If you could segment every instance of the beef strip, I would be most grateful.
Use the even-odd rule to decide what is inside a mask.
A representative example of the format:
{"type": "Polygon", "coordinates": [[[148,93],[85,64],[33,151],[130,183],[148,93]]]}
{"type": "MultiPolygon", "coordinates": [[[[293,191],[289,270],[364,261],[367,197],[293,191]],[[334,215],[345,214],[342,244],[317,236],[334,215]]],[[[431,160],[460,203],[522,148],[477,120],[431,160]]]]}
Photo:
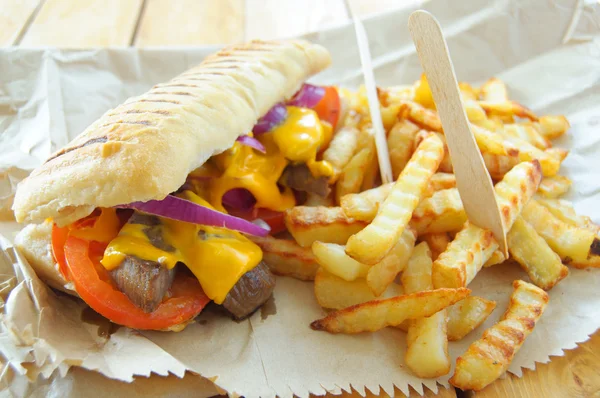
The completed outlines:
{"type": "MultiPolygon", "coordinates": [[[[118,288],[122,292],[137,306],[147,313],[153,312],[161,302],[173,282],[176,268],[170,270],[156,262],[141,259],[135,256],[128,255],[119,267],[111,271],[110,274],[118,288]]],[[[135,212],[129,220],[128,224],[140,224],[146,226],[143,230],[153,246],[166,251],[175,251],[173,247],[164,242],[161,231],[162,227],[159,217],[135,212]]]]}
{"type": "Polygon", "coordinates": [[[323,177],[315,178],[305,164],[294,165],[290,164],[285,169],[279,181],[282,185],[293,189],[297,191],[312,193],[316,194],[322,197],[327,197],[331,190],[329,186],[327,177],[323,177]]]}
{"type": "Polygon", "coordinates": [[[222,305],[238,320],[246,318],[259,308],[271,295],[275,286],[275,278],[265,263],[261,261],[257,266],[243,275],[233,287],[226,297],[222,305]]]}

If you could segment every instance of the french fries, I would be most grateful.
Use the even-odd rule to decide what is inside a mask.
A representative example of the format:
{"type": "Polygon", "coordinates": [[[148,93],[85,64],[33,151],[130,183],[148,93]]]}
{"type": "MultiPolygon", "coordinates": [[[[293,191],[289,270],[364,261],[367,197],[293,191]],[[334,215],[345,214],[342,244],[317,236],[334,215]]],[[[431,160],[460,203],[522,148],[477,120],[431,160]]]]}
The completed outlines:
{"type": "Polygon", "coordinates": [[[389,132],[387,140],[391,165],[394,179],[396,180],[410,159],[414,150],[416,137],[419,131],[419,127],[407,120],[399,120],[392,128],[389,132]]]}
{"type": "Polygon", "coordinates": [[[433,233],[438,233],[454,231],[459,231],[463,226],[467,219],[457,188],[452,188],[435,192],[431,197],[423,200],[415,210],[411,220],[410,225],[415,228],[419,236],[424,234],[433,233]]]}
{"type": "Polygon", "coordinates": [[[481,100],[491,103],[500,103],[508,101],[508,97],[506,85],[500,80],[496,78],[490,78],[481,86],[480,97],[481,100]]]}
{"type": "Polygon", "coordinates": [[[346,216],[357,220],[369,222],[374,219],[380,206],[392,190],[394,183],[388,183],[357,194],[350,194],[341,198],[340,204],[346,216]]]}
{"type": "Polygon", "coordinates": [[[593,267],[600,267],[600,240],[593,232],[588,229],[572,226],[558,219],[545,207],[540,204],[535,200],[531,200],[524,209],[522,214],[525,221],[527,221],[548,244],[561,258],[564,263],[580,268],[593,267]]]}
{"type": "Polygon", "coordinates": [[[508,136],[520,139],[529,143],[539,149],[542,150],[549,148],[551,145],[549,141],[543,136],[539,132],[532,124],[528,123],[518,123],[514,124],[508,124],[504,125],[504,133],[508,136]]]}
{"type": "Polygon", "coordinates": [[[419,146],[394,185],[391,192],[381,205],[377,215],[367,227],[349,238],[346,247],[346,253],[358,261],[367,264],[374,264],[382,260],[396,243],[409,221],[413,211],[417,207],[423,192],[431,177],[436,171],[443,156],[443,145],[437,136],[430,134],[419,146]]]}
{"type": "Polygon", "coordinates": [[[488,101],[480,101],[479,104],[486,112],[506,116],[515,116],[529,119],[537,122],[538,118],[531,110],[515,101],[492,102],[488,101]]]}
{"type": "MultiPolygon", "coordinates": [[[[347,281],[332,274],[320,267],[315,276],[315,294],[317,301],[321,307],[331,309],[340,309],[373,300],[377,298],[367,285],[365,279],[357,279],[353,281],[347,281]]],[[[381,297],[394,297],[403,294],[401,286],[395,283],[391,283],[381,297]]]]}
{"type": "Polygon", "coordinates": [[[561,262],[560,256],[553,251],[546,242],[535,230],[532,226],[525,221],[522,217],[518,217],[507,235],[507,240],[511,256],[516,260],[527,273],[533,283],[537,286],[545,290],[549,290],[557,283],[568,275],[568,268],[564,266],[561,262]]]}
{"type": "Polygon", "coordinates": [[[355,152],[358,144],[358,140],[359,130],[355,127],[342,127],[336,132],[327,149],[323,153],[323,160],[324,160],[330,163],[334,170],[334,175],[332,182],[336,180],[341,173],[343,168],[347,165],[355,152]]]}
{"type": "Polygon", "coordinates": [[[365,278],[370,268],[369,266],[361,263],[346,255],[344,250],[344,246],[332,243],[324,243],[316,240],[312,245],[312,251],[318,263],[322,267],[328,272],[341,278],[347,281],[353,281],[359,278],[365,278]]]}
{"type": "Polygon", "coordinates": [[[470,296],[447,308],[448,315],[447,336],[449,341],[456,341],[460,340],[483,323],[496,307],[496,302],[476,296],[470,296]]]}
{"type": "MultiPolygon", "coordinates": [[[[448,343],[446,335],[447,321],[446,310],[442,310],[429,317],[410,321],[407,334],[407,351],[405,357],[405,361],[407,365],[416,376],[428,378],[437,377],[448,373],[450,369],[450,359],[448,353],[448,343]]],[[[401,279],[404,291],[410,293],[429,290],[433,288],[431,276],[431,269],[432,265],[431,252],[426,242],[422,242],[415,248],[401,279]]]]}
{"type": "Polygon", "coordinates": [[[438,258],[441,253],[445,251],[447,247],[452,240],[451,234],[447,233],[434,233],[430,234],[424,234],[418,238],[422,241],[427,242],[428,245],[432,253],[432,260],[434,261],[438,258]]]}
{"type": "Polygon", "coordinates": [[[307,248],[300,247],[295,241],[279,239],[268,236],[265,237],[251,236],[252,241],[258,245],[263,250],[263,260],[275,275],[289,276],[298,279],[307,281],[314,280],[318,267],[319,267],[311,250],[307,248]]]}
{"type": "Polygon", "coordinates": [[[339,333],[352,334],[364,332],[373,332],[389,326],[397,326],[407,319],[416,319],[430,316],[439,311],[469,296],[470,290],[465,288],[453,289],[439,289],[403,295],[385,299],[374,300],[329,313],[326,317],[311,323],[311,328],[332,333],[339,333]]]}
{"type": "Polygon", "coordinates": [[[507,173],[515,166],[520,163],[518,156],[514,155],[496,155],[488,153],[482,153],[483,160],[490,175],[494,180],[501,180],[504,176],[507,173]]]}
{"type": "Polygon", "coordinates": [[[538,189],[538,193],[543,196],[549,198],[556,198],[561,196],[569,191],[572,182],[569,178],[562,176],[556,175],[552,177],[547,177],[543,178],[538,189]]]}
{"type": "Polygon", "coordinates": [[[505,261],[506,259],[501,251],[497,250],[496,250],[489,259],[485,262],[483,266],[484,268],[491,267],[491,266],[499,264],[505,261]]]}
{"type": "MultiPolygon", "coordinates": [[[[498,243],[494,239],[491,231],[484,230],[467,222],[464,227],[456,236],[445,252],[441,254],[434,263],[433,270],[434,287],[463,287],[468,285],[498,247],[498,243]]],[[[524,206],[534,194],[541,179],[540,164],[534,161],[519,164],[506,174],[503,180],[495,185],[495,192],[505,228],[509,230],[524,206]]]]}
{"type": "Polygon", "coordinates": [[[359,221],[346,216],[342,208],[338,207],[320,207],[298,206],[287,211],[284,218],[286,227],[290,233],[301,247],[310,247],[316,241],[320,241],[330,243],[345,244],[349,237],[361,230],[368,224],[363,221],[359,221]]]}
{"type": "MultiPolygon", "coordinates": [[[[314,292],[319,306],[334,311],[311,324],[312,329],[347,334],[376,331],[391,326],[407,332],[406,364],[417,377],[437,377],[449,372],[448,341],[460,340],[482,324],[494,310],[496,303],[481,297],[472,297],[466,288],[482,268],[505,262],[505,258],[491,232],[469,223],[460,198],[442,126],[427,79],[423,74],[420,80],[409,86],[378,88],[381,115],[384,125],[395,182],[381,185],[366,91],[339,90],[342,106],[338,131],[321,157],[334,167],[332,194],[325,199],[308,193],[305,204],[286,211],[285,223],[295,242],[270,238],[253,238],[263,249],[265,262],[277,273],[305,280],[314,279],[314,292]]],[[[505,83],[492,77],[479,88],[459,83],[462,98],[473,134],[495,185],[495,191],[504,226],[508,233],[509,262],[514,260],[525,270],[533,284],[515,280],[510,305],[500,322],[488,330],[458,359],[452,384],[463,389],[481,389],[502,374],[541,315],[548,300],[545,290],[549,290],[569,274],[568,265],[579,268],[600,267],[600,228],[588,217],[578,215],[570,202],[558,198],[568,191],[572,182],[558,173],[569,151],[553,146],[552,140],[564,134],[570,127],[565,116],[539,116],[510,98],[505,83]]]]}
{"type": "Polygon", "coordinates": [[[416,235],[413,229],[408,226],[403,232],[400,238],[393,248],[381,261],[370,268],[367,274],[366,281],[368,286],[376,296],[380,296],[394,280],[399,273],[404,269],[410,257],[414,247],[416,239],[416,235]]]}
{"type": "Polygon", "coordinates": [[[570,127],[570,125],[566,117],[561,115],[562,116],[542,116],[539,120],[539,131],[545,138],[550,139],[555,139],[563,135],[570,127]]]}
{"type": "Polygon", "coordinates": [[[345,165],[337,182],[335,191],[336,203],[340,203],[341,197],[347,194],[359,192],[365,175],[366,170],[375,155],[374,148],[364,148],[354,155],[349,162],[345,165]]]}
{"type": "Polygon", "coordinates": [[[433,265],[433,283],[435,288],[448,287],[453,287],[455,288],[467,286],[479,271],[483,265],[491,256],[494,251],[498,248],[498,244],[495,240],[491,231],[484,230],[467,222],[464,227],[456,236],[454,240],[450,243],[445,251],[441,253],[433,265]]]}
{"type": "Polygon", "coordinates": [[[450,381],[452,385],[464,390],[481,390],[499,377],[505,372],[513,358],[535,326],[544,311],[548,301],[548,295],[541,289],[531,284],[521,281],[515,281],[513,284],[514,290],[511,296],[510,304],[501,321],[483,333],[482,338],[476,341],[457,359],[455,372],[450,381]]]}

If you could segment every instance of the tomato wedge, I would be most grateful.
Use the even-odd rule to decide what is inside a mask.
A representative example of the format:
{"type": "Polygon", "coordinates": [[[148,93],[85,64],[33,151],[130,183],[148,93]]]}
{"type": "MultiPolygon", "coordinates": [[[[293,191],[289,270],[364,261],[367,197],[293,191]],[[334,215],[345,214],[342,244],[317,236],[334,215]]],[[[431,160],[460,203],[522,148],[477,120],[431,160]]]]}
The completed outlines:
{"type": "Polygon", "coordinates": [[[62,275],[66,280],[70,280],[68,273],[68,269],[65,260],[64,246],[69,235],[69,228],[65,227],[59,227],[55,224],[53,224],[52,232],[51,237],[51,246],[53,255],[55,260],[59,266],[59,270],[62,275]]]}
{"type": "Polygon", "coordinates": [[[323,97],[313,109],[318,113],[320,119],[326,121],[331,124],[331,125],[334,130],[338,122],[340,114],[340,98],[338,92],[336,88],[332,86],[324,86],[325,93],[323,97]]]}
{"type": "MultiPolygon", "coordinates": [[[[81,298],[94,310],[115,323],[136,329],[151,330],[162,330],[182,323],[193,318],[200,313],[209,301],[196,278],[178,272],[170,290],[170,298],[162,302],[154,312],[146,313],[132,303],[126,296],[100,277],[93,261],[90,257],[90,242],[73,236],[68,236],[64,245],[64,257],[68,274],[81,298]]],[[[61,236],[57,236],[57,246],[58,240],[61,236]]],[[[56,231],[58,235],[62,232],[56,231]]],[[[57,250],[54,248],[57,257],[57,250]]]]}

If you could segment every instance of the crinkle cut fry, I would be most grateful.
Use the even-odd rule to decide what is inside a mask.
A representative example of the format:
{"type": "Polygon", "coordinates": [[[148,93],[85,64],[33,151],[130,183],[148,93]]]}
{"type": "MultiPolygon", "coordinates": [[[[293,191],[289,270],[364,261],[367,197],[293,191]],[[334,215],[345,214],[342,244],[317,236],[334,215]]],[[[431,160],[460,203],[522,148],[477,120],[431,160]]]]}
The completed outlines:
{"type": "MultiPolygon", "coordinates": [[[[434,263],[433,270],[433,280],[435,288],[444,287],[463,287],[469,284],[498,247],[498,245],[490,231],[484,230],[467,222],[462,230],[458,233],[456,237],[434,263]]],[[[517,217],[538,188],[541,178],[541,170],[538,161],[520,163],[516,166],[495,186],[495,190],[505,229],[509,230],[517,217]]]]}
{"type": "Polygon", "coordinates": [[[511,296],[509,307],[503,316],[500,322],[485,331],[482,337],[470,345],[466,352],[457,358],[455,372],[450,381],[452,385],[464,390],[480,390],[494,381],[504,373],[527,337],[532,331],[543,312],[549,300],[548,294],[541,289],[529,283],[518,280],[513,282],[514,291],[511,296]]]}

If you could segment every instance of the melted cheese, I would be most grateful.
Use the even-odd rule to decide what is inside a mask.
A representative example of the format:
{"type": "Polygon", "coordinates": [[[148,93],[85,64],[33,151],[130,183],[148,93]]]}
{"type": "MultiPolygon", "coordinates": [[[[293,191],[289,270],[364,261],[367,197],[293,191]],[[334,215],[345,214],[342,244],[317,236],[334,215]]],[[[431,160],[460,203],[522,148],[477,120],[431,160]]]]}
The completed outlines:
{"type": "MultiPolygon", "coordinates": [[[[110,270],[119,266],[128,254],[145,260],[157,262],[170,269],[180,262],[185,264],[197,278],[207,296],[218,304],[222,303],[229,292],[242,275],[254,268],[262,259],[262,252],[258,246],[239,233],[225,228],[211,227],[166,219],[162,219],[162,232],[164,242],[173,247],[174,251],[166,251],[153,246],[143,231],[149,226],[134,224],[126,224],[121,230],[118,237],[112,240],[108,246],[101,262],[106,269],[110,270]]],[[[209,207],[208,203],[190,191],[184,191],[181,196],[196,203],[209,207]]]]}
{"type": "MultiPolygon", "coordinates": [[[[295,199],[292,191],[288,187],[281,191],[277,183],[287,165],[291,162],[299,162],[306,163],[314,177],[333,175],[333,168],[327,161],[316,161],[317,154],[326,148],[332,137],[332,129],[328,123],[321,122],[315,111],[310,109],[287,106],[288,116],[285,121],[270,132],[259,135],[257,139],[265,146],[266,153],[262,153],[249,147],[236,142],[232,148],[212,158],[211,162],[222,172],[220,177],[212,179],[200,192],[207,192],[211,204],[220,211],[225,211],[222,205],[222,196],[231,189],[244,188],[251,192],[257,201],[255,207],[279,211],[287,210],[295,205],[295,199]]],[[[196,173],[206,175],[206,170],[196,173]]]]}

